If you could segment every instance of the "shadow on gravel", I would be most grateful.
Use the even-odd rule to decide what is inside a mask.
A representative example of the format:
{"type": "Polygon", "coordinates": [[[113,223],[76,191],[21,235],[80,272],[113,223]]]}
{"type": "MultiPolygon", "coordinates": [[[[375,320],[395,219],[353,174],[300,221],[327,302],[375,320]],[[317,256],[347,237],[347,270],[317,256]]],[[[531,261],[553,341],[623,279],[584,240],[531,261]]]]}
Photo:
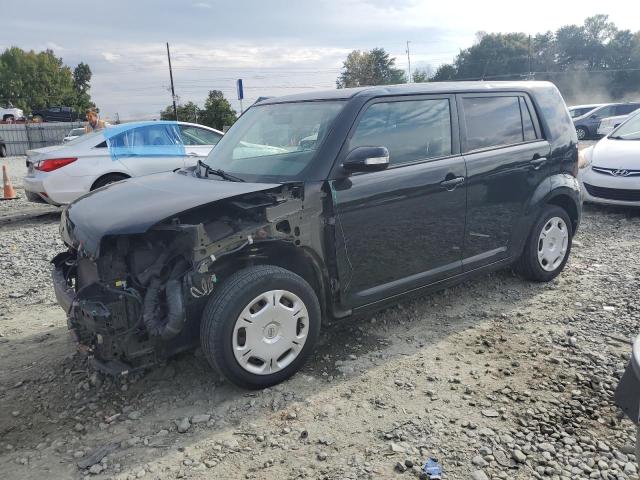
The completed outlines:
{"type": "MultiPolygon", "coordinates": [[[[101,377],[92,372],[87,363],[71,350],[49,352],[47,343],[39,340],[43,333],[19,340],[21,344],[32,350],[40,365],[49,366],[23,370],[21,380],[12,372],[12,382],[21,385],[0,390],[0,405],[4,412],[21,411],[19,417],[4,416],[0,432],[6,442],[22,448],[35,448],[34,438],[65,439],[79,436],[83,445],[97,445],[110,441],[121,442],[132,435],[144,437],[165,429],[175,432],[174,419],[204,413],[211,414],[213,424],[209,430],[179,436],[180,446],[200,442],[204,436],[229,431],[250,417],[252,422],[285,410],[292,403],[305,401],[324,388],[333,389],[341,383],[403,356],[412,355],[476,324],[518,309],[549,286],[524,282],[508,270],[474,279],[447,290],[402,303],[371,315],[355,317],[326,325],[316,350],[303,370],[286,383],[258,392],[244,391],[224,381],[209,366],[199,350],[172,358],[166,364],[123,380],[101,377]],[[127,420],[127,411],[141,411],[140,423],[127,420]],[[119,417],[108,430],[103,419],[114,416],[119,417]]],[[[67,335],[61,327],[46,333],[55,338],[67,335]]],[[[136,463],[145,463],[149,458],[140,458],[136,463]]]]}

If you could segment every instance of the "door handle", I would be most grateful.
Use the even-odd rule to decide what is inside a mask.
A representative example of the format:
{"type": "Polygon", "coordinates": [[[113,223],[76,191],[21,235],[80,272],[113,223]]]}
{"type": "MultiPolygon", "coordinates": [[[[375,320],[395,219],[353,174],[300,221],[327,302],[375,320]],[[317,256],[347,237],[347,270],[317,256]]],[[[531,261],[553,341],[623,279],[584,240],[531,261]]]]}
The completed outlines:
{"type": "Polygon", "coordinates": [[[440,182],[440,185],[449,191],[450,191],[454,190],[457,186],[461,184],[465,181],[465,177],[459,176],[461,177],[454,177],[440,182]]]}
{"type": "Polygon", "coordinates": [[[547,160],[547,157],[542,157],[536,154],[530,162],[531,165],[533,165],[534,170],[538,170],[547,160]]]}

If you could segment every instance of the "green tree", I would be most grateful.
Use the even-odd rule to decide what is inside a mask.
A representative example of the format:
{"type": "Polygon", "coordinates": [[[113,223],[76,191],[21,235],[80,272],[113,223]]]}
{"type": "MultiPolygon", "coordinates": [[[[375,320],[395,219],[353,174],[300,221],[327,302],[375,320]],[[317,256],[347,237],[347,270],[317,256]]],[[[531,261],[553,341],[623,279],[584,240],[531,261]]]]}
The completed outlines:
{"type": "Polygon", "coordinates": [[[40,52],[26,51],[16,47],[10,47],[0,54],[0,103],[11,103],[24,110],[27,115],[32,109],[58,105],[70,106],[79,109],[88,104],[92,105],[88,92],[89,86],[88,82],[90,78],[86,79],[86,89],[80,93],[74,86],[74,76],[70,68],[63,63],[61,58],[57,57],[51,49],[40,52]]]}
{"type": "Polygon", "coordinates": [[[429,67],[425,67],[427,68],[417,69],[411,73],[413,83],[422,83],[429,82],[433,74],[433,70],[429,67]]]}
{"type": "Polygon", "coordinates": [[[217,90],[211,90],[205,100],[204,107],[200,112],[198,120],[199,123],[221,130],[226,126],[230,126],[236,121],[237,117],[236,113],[232,108],[230,104],[221,91],[217,90]]]}
{"type": "Polygon", "coordinates": [[[84,112],[90,108],[94,108],[95,104],[91,100],[89,93],[90,85],[92,74],[90,67],[82,61],[81,63],[77,65],[73,72],[73,87],[76,94],[76,98],[73,105],[78,112],[84,112]]]}
{"type": "MultiPolygon", "coordinates": [[[[201,119],[201,109],[193,102],[190,101],[185,104],[177,105],[178,120],[190,122],[199,123],[201,119]]],[[[173,105],[169,105],[161,112],[160,117],[163,120],[176,120],[173,109],[173,105]]]]}
{"type": "Polygon", "coordinates": [[[387,52],[381,48],[375,48],[369,51],[363,51],[355,50],[350,53],[344,62],[342,71],[336,82],[337,88],[345,88],[363,86],[396,84],[405,83],[406,79],[404,71],[395,67],[395,58],[391,58],[387,52]]]}
{"type": "Polygon", "coordinates": [[[436,72],[431,79],[433,81],[445,81],[454,80],[457,76],[457,72],[455,66],[450,64],[442,64],[437,68],[436,72]]]}

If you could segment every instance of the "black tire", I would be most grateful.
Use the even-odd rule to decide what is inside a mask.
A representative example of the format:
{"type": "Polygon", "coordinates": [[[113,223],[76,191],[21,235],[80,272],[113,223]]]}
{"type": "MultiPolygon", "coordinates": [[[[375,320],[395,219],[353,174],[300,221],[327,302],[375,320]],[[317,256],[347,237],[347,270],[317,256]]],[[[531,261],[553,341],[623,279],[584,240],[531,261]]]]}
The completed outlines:
{"type": "Polygon", "coordinates": [[[270,265],[260,265],[238,271],[225,280],[210,298],[203,312],[200,329],[200,339],[203,352],[210,365],[236,385],[249,389],[262,389],[279,383],[290,377],[302,367],[316,343],[319,335],[321,322],[321,312],[317,296],[312,288],[303,278],[292,272],[282,268],[270,265]],[[270,374],[258,374],[247,371],[237,361],[233,352],[233,334],[236,321],[243,310],[259,295],[270,290],[286,290],[298,296],[304,304],[309,315],[309,324],[306,342],[297,357],[288,365],[280,371],[270,374]]]}
{"type": "Polygon", "coordinates": [[[8,122],[13,122],[15,119],[14,115],[6,115],[3,117],[3,121],[8,122]]]}
{"type": "Polygon", "coordinates": [[[7,156],[7,152],[6,147],[4,144],[0,144],[0,158],[4,158],[7,156]]]}
{"type": "Polygon", "coordinates": [[[112,174],[108,174],[101,177],[97,179],[91,187],[91,191],[100,188],[109,184],[114,183],[131,177],[126,176],[128,175],[114,173],[112,174]]]}
{"type": "Polygon", "coordinates": [[[515,266],[516,271],[528,280],[539,282],[547,282],[552,280],[563,270],[570,255],[573,234],[571,221],[569,216],[565,210],[555,205],[547,205],[539,216],[530,233],[521,256],[515,266]],[[538,259],[538,254],[539,240],[542,230],[549,221],[549,220],[557,216],[562,219],[567,227],[568,241],[565,255],[563,260],[554,270],[550,271],[545,270],[541,265],[538,259]]]}
{"type": "Polygon", "coordinates": [[[589,131],[584,127],[577,127],[576,130],[578,140],[587,140],[589,137],[589,131]]]}

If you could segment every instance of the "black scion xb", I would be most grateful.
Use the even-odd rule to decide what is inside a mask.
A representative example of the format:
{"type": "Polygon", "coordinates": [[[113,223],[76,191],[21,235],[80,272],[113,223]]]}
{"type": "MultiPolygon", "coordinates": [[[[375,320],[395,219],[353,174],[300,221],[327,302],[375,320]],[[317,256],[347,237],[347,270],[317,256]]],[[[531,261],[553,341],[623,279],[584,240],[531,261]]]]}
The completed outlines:
{"type": "Polygon", "coordinates": [[[279,383],[299,370],[317,341],[322,320],[343,318],[385,305],[412,294],[425,294],[483,273],[513,265],[527,280],[550,281],[564,269],[581,216],[576,132],[562,97],[552,84],[544,82],[472,82],[468,83],[432,83],[336,90],[267,99],[249,108],[198,167],[126,180],[97,190],[72,203],[63,213],[60,230],[68,249],[54,258],[54,282],[58,301],[68,314],[68,325],[98,369],[116,374],[147,368],[177,352],[200,345],[208,361],[234,383],[253,389],[279,383]]]}

